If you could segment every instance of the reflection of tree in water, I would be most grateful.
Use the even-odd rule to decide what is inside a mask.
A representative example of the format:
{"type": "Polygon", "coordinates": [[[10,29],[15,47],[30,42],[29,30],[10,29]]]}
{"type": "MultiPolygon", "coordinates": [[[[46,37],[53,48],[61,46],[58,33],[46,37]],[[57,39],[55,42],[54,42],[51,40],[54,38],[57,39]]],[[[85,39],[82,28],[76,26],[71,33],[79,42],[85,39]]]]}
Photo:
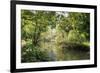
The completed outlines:
{"type": "Polygon", "coordinates": [[[56,31],[58,29],[55,28],[51,29],[50,27],[48,31],[47,30],[48,35],[43,37],[45,38],[44,39],[46,40],[40,42],[43,43],[41,48],[43,48],[48,52],[48,56],[52,59],[51,60],[55,61],[58,60],[74,60],[75,58],[75,60],[79,58],[80,59],[90,58],[89,57],[89,47],[82,45],[74,43],[71,43],[69,42],[70,43],[62,42],[62,44],[58,45],[56,45],[60,42],[58,41],[57,43],[57,38],[60,39],[60,38],[63,39],[59,41],[66,41],[64,40],[63,40],[66,35],[65,34],[61,32],[62,33],[58,35],[61,35],[59,38],[57,33],[58,33],[60,32],[56,31]]]}

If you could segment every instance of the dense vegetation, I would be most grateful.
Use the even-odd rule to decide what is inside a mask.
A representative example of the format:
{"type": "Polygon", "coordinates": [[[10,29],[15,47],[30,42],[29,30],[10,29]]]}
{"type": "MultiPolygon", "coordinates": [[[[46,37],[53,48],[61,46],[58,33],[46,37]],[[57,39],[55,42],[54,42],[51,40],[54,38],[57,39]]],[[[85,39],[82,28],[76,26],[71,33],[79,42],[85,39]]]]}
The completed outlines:
{"type": "Polygon", "coordinates": [[[60,12],[52,11],[43,11],[25,10],[21,10],[21,62],[37,62],[52,61],[56,61],[73,60],[82,60],[89,59],[90,57],[90,22],[90,14],[88,13],[69,12],[60,12]]]}

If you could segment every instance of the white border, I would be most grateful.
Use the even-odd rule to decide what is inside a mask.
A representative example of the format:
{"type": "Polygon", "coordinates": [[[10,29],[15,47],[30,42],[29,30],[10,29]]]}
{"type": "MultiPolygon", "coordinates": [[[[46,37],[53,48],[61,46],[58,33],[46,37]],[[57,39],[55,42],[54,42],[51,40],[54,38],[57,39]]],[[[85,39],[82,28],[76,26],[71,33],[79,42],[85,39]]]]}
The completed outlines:
{"type": "Polygon", "coordinates": [[[31,68],[47,67],[62,66],[68,66],[79,65],[94,64],[94,9],[89,9],[77,8],[63,7],[58,7],[44,6],[27,5],[16,5],[16,69],[31,68]],[[79,12],[90,13],[90,37],[91,35],[90,40],[90,60],[82,60],[68,61],[64,61],[50,62],[42,62],[28,63],[21,63],[21,44],[20,46],[21,42],[20,43],[21,39],[21,9],[32,10],[39,10],[54,11],[60,11],[75,12],[79,12]]]}

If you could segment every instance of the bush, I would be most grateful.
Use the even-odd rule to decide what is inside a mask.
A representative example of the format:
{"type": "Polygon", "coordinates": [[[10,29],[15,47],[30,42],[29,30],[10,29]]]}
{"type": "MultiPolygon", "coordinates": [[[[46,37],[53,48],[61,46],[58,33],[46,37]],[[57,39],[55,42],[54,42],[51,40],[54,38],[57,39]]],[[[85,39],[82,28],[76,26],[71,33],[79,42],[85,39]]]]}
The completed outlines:
{"type": "Polygon", "coordinates": [[[31,44],[27,44],[24,48],[23,46],[21,53],[22,51],[21,56],[21,62],[38,62],[45,61],[49,61],[50,59],[48,56],[46,51],[42,51],[39,47],[36,47],[31,44]]]}
{"type": "Polygon", "coordinates": [[[84,34],[80,34],[79,31],[75,30],[71,30],[68,35],[68,41],[70,41],[76,43],[81,43],[85,41],[85,37],[84,34]]]}

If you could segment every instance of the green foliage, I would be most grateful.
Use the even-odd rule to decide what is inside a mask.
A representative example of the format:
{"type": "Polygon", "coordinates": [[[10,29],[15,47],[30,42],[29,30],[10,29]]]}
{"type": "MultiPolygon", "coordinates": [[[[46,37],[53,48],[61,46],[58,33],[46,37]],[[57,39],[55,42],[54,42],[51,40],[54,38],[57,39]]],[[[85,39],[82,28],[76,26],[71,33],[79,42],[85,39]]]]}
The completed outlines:
{"type": "Polygon", "coordinates": [[[39,47],[36,47],[31,44],[26,44],[28,45],[24,46],[21,54],[22,54],[22,58],[21,61],[24,62],[38,62],[45,61],[49,61],[50,59],[47,52],[46,51],[42,51],[39,47]]]}
{"type": "Polygon", "coordinates": [[[57,11],[49,11],[25,10],[21,10],[21,45],[21,61],[24,62],[37,62],[46,61],[63,60],[68,60],[85,59],[89,59],[89,53],[90,31],[90,14],[88,13],[69,12],[62,11],[55,12],[57,11]],[[88,49],[88,50],[85,49],[89,48],[88,49]],[[75,55],[76,54],[78,55],[75,55]],[[54,57],[51,57],[52,56],[54,57]]]}
{"type": "Polygon", "coordinates": [[[82,33],[86,33],[84,34],[86,37],[88,41],[90,37],[89,35],[90,33],[90,28],[89,30],[90,26],[90,14],[88,13],[78,13],[74,12],[76,13],[72,12],[70,14],[69,12],[69,16],[68,19],[70,24],[72,25],[73,29],[77,30],[82,33]]]}
{"type": "Polygon", "coordinates": [[[84,34],[80,34],[79,31],[75,30],[71,30],[68,35],[68,41],[71,41],[77,43],[81,43],[85,41],[86,39],[86,38],[84,34]]]}

